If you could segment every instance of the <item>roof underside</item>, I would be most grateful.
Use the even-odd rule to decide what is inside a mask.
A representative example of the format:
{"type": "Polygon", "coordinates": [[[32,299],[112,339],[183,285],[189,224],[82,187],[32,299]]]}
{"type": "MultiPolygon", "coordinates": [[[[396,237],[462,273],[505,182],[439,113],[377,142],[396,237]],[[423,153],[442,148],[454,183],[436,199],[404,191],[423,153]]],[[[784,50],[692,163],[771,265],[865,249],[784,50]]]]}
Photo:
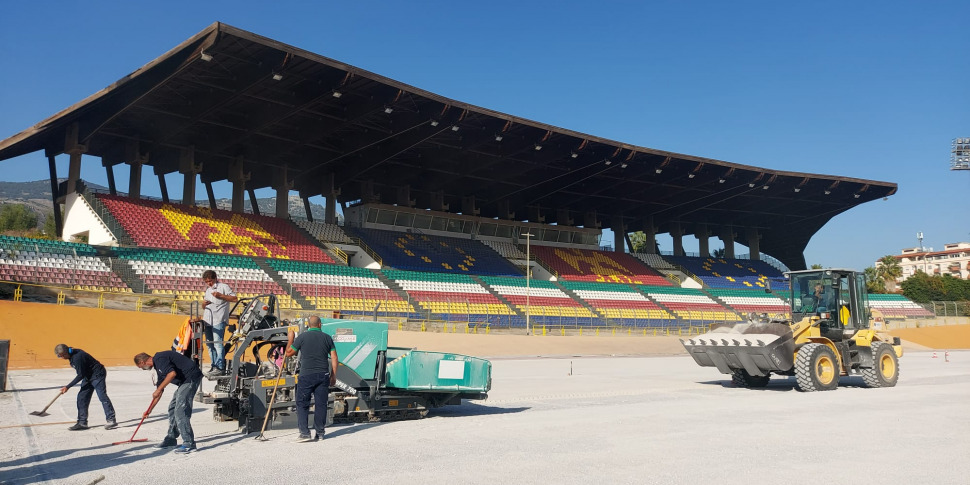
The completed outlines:
{"type": "Polygon", "coordinates": [[[0,142],[0,161],[42,149],[51,154],[64,153],[67,128],[75,124],[86,155],[100,157],[105,165],[130,162],[138,156],[158,174],[176,172],[188,152],[202,165],[201,178],[207,182],[227,179],[234,167],[250,174],[247,189],[277,185],[283,172],[303,196],[327,194],[332,183],[341,202],[370,201],[439,209],[445,204],[454,212],[469,210],[470,195],[481,216],[584,225],[592,212],[605,226],[634,232],[652,222],[661,234],[681,228],[687,235],[705,229],[717,237],[725,225],[734,226],[741,242],[746,240],[741,228],[758,228],[762,234],[761,249],[795,268],[804,267],[803,251],[812,235],[834,216],[859,204],[893,194],[897,184],[841,177],[777,171],[628,145],[507,115],[446,98],[218,22],[147,65],[97,93],[25,131],[0,142]]]}

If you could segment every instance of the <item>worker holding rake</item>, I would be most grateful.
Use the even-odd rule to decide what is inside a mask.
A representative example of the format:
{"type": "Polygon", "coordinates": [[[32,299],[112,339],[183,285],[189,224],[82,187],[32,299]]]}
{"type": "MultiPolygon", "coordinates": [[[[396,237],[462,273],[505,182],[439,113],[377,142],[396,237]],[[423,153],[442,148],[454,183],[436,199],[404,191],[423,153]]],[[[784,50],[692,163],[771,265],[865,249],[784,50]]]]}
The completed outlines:
{"type": "Polygon", "coordinates": [[[88,429],[88,411],[92,395],[96,392],[103,407],[106,419],[105,429],[113,429],[118,427],[116,420],[115,411],[106,390],[106,369],[99,361],[83,350],[69,347],[64,344],[58,344],[55,348],[55,354],[60,358],[69,360],[77,375],[70,383],[60,389],[61,394],[67,393],[68,389],[76,384],[81,383],[81,387],[77,397],[78,418],[76,423],[68,429],[75,431],[88,429]]]}
{"type": "Polygon", "coordinates": [[[169,427],[167,435],[157,447],[164,448],[177,446],[177,438],[181,435],[184,444],[175,449],[176,453],[184,454],[196,450],[193,430],[190,422],[194,396],[201,384],[202,373],[194,361],[175,351],[167,350],[150,356],[146,353],[140,353],[134,357],[135,365],[143,370],[156,370],[158,382],[150,407],[143,414],[143,419],[148,416],[161,397],[167,385],[172,384],[178,386],[169,405],[169,427]]]}

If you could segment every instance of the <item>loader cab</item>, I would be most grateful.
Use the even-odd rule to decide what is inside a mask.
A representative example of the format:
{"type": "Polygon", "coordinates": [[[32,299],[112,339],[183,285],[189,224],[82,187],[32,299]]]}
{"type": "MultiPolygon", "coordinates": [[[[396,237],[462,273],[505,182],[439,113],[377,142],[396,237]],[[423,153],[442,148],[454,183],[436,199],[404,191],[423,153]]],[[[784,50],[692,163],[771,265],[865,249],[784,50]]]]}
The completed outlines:
{"type": "Polygon", "coordinates": [[[851,337],[859,330],[868,328],[869,317],[866,286],[864,275],[851,270],[827,269],[794,272],[790,273],[791,289],[791,310],[793,318],[797,321],[807,317],[818,317],[821,334],[835,341],[851,337]]]}

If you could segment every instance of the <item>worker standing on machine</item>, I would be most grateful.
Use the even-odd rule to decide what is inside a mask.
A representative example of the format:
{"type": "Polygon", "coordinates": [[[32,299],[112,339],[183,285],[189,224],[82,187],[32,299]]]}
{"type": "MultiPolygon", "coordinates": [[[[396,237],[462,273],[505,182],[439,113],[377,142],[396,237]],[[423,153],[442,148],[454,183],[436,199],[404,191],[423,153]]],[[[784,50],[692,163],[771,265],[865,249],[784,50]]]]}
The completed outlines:
{"type": "Polygon", "coordinates": [[[181,435],[184,443],[176,449],[175,453],[189,453],[196,450],[193,430],[190,422],[194,396],[202,382],[202,373],[194,361],[178,352],[169,349],[150,356],[146,353],[139,353],[134,358],[135,365],[143,370],[156,370],[158,381],[151,405],[142,417],[147,417],[160,399],[167,384],[174,384],[178,387],[168,407],[169,423],[168,433],[157,448],[167,448],[177,445],[177,438],[181,435]]]}
{"type": "Polygon", "coordinates": [[[333,340],[330,336],[322,331],[319,316],[309,317],[307,330],[294,339],[294,334],[289,332],[286,358],[300,353],[300,366],[297,384],[297,414],[300,433],[297,442],[307,442],[322,439],[324,435],[330,386],[335,386],[338,359],[333,340]],[[314,425],[316,434],[312,439],[309,432],[308,418],[311,394],[314,401],[314,425]]]}
{"type": "Polygon", "coordinates": [[[70,365],[75,369],[77,375],[70,383],[60,389],[61,394],[66,393],[69,388],[80,382],[82,383],[77,399],[78,416],[77,421],[69,430],[75,431],[88,429],[88,412],[92,394],[96,392],[102,404],[106,419],[105,429],[113,429],[117,428],[115,411],[106,391],[106,369],[99,361],[83,350],[69,347],[63,343],[55,346],[55,354],[59,357],[70,361],[70,365]]]}
{"type": "Polygon", "coordinates": [[[206,285],[206,289],[202,303],[204,327],[204,333],[210,355],[211,362],[210,375],[223,375],[225,371],[225,360],[224,334],[229,318],[229,303],[239,301],[232,289],[226,284],[219,281],[216,273],[212,270],[207,270],[203,272],[202,278],[206,285]]]}

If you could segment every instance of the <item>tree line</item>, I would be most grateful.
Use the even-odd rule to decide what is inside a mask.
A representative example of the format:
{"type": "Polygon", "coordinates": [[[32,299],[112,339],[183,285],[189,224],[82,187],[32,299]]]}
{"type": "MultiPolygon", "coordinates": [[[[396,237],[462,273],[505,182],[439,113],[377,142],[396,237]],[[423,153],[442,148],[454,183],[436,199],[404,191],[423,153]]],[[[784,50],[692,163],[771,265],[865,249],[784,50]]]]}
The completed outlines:
{"type": "Polygon", "coordinates": [[[46,213],[45,221],[42,227],[38,227],[38,215],[24,204],[19,204],[5,203],[0,206],[0,233],[43,239],[56,239],[56,229],[53,214],[53,212],[46,213]]]}
{"type": "MultiPolygon", "coordinates": [[[[933,301],[970,301],[970,281],[954,277],[948,274],[938,275],[930,275],[918,269],[915,274],[898,284],[904,296],[917,303],[927,303],[933,301]]],[[[891,254],[879,259],[877,266],[866,268],[867,288],[870,293],[885,293],[896,292],[896,279],[902,276],[902,270],[897,258],[891,254]]]]}

